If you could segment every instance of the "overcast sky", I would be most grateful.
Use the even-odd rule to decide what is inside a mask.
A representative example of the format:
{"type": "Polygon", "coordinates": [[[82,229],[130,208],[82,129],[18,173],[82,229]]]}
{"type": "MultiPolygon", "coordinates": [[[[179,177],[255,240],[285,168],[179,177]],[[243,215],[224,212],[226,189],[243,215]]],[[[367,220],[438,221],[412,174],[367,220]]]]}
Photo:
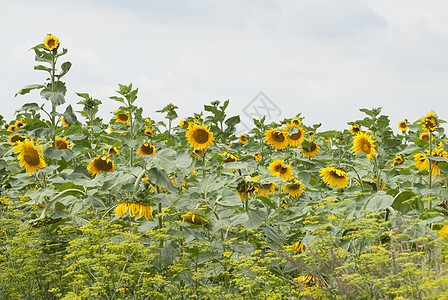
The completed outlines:
{"type": "Polygon", "coordinates": [[[102,101],[101,115],[109,120],[118,103],[108,99],[115,93],[119,83],[124,84],[131,82],[140,89],[137,105],[143,107],[145,116],[161,119],[155,111],[172,102],[178,106],[180,118],[190,116],[212,101],[230,99],[229,115],[240,114],[244,123],[252,126],[245,113],[264,112],[260,107],[264,100],[272,110],[267,117],[273,120],[289,118],[301,112],[306,124],[323,123],[322,129],[348,129],[347,122],[363,118],[360,108],[383,107],[383,114],[389,115],[394,129],[399,121],[406,118],[413,122],[433,109],[442,119],[448,120],[448,0],[238,0],[216,1],[82,0],[70,1],[0,0],[0,27],[2,31],[0,53],[0,113],[8,120],[12,119],[14,112],[27,102],[45,103],[37,91],[14,98],[14,94],[23,86],[45,81],[45,73],[33,70],[34,56],[29,49],[42,41],[47,33],[52,33],[60,39],[61,45],[69,51],[63,58],[74,63],[66,78],[68,91],[66,101],[78,111],[80,107],[75,92],[85,92],[102,101]],[[261,98],[254,99],[261,91],[265,95],[261,98]]]}

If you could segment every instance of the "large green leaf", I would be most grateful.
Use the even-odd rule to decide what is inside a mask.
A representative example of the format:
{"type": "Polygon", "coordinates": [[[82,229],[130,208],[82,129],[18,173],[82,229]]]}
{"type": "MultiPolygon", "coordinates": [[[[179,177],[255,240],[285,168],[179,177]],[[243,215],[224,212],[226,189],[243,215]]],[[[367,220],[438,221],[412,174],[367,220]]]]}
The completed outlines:
{"type": "Polygon", "coordinates": [[[375,193],[372,197],[368,199],[364,208],[365,209],[369,209],[373,211],[376,211],[384,209],[390,207],[394,201],[394,199],[392,196],[388,195],[383,191],[378,191],[380,192],[375,193]]]}
{"type": "Polygon", "coordinates": [[[33,85],[28,85],[19,90],[15,95],[15,98],[18,95],[23,95],[29,93],[31,90],[44,88],[45,87],[44,85],[36,84],[31,84],[33,85]]]}
{"type": "Polygon", "coordinates": [[[58,106],[64,104],[65,102],[65,96],[67,89],[66,91],[65,83],[64,83],[60,81],[56,81],[54,85],[54,91],[52,90],[51,85],[52,84],[48,84],[40,93],[43,98],[47,100],[51,101],[54,106],[58,106]]]}

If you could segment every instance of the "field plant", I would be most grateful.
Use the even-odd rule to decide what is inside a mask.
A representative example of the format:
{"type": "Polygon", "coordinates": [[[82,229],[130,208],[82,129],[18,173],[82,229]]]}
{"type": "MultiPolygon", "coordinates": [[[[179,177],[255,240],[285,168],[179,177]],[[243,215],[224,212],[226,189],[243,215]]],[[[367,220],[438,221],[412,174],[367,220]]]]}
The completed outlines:
{"type": "Polygon", "coordinates": [[[319,131],[320,124],[307,124],[300,113],[278,122],[267,123],[265,119],[254,119],[254,128],[245,134],[235,135],[240,116],[228,116],[229,100],[211,102],[200,112],[180,118],[173,103],[154,108],[154,113],[145,116],[138,104],[138,89],[131,84],[119,84],[116,93],[108,99],[94,99],[85,91],[78,93],[77,111],[65,102],[66,84],[61,78],[70,70],[71,62],[59,62],[66,53],[57,37],[49,33],[42,43],[32,48],[37,65],[33,68],[48,75],[43,84],[27,85],[16,96],[39,90],[42,102],[24,104],[16,113],[13,121],[0,120],[0,299],[448,299],[448,279],[448,195],[447,191],[448,147],[442,119],[432,111],[412,122],[405,119],[392,128],[388,117],[380,113],[382,108],[360,109],[365,115],[364,119],[349,121],[346,129],[319,131]],[[117,104],[108,121],[97,116],[105,100],[117,104]],[[156,113],[164,120],[155,122],[156,113]]]}

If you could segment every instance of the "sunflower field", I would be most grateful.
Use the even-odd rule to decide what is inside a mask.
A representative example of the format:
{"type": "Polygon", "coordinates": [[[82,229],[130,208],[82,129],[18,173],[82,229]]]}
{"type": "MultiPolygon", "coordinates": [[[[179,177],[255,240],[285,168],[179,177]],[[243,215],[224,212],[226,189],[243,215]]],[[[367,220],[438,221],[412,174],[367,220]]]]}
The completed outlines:
{"type": "Polygon", "coordinates": [[[88,93],[79,93],[75,109],[65,101],[67,88],[63,78],[71,68],[71,62],[61,60],[68,50],[61,48],[59,39],[49,33],[42,43],[33,48],[37,69],[47,76],[43,83],[25,86],[15,95],[40,92],[41,103],[27,103],[17,110],[14,120],[6,121],[0,115],[0,299],[448,299],[448,198],[447,183],[448,163],[448,139],[442,126],[445,122],[431,111],[414,121],[404,120],[393,126],[380,108],[360,109],[365,115],[364,119],[348,121],[347,129],[320,131],[320,124],[307,124],[300,113],[276,123],[267,123],[265,119],[254,119],[254,126],[247,134],[235,135],[240,116],[227,116],[228,101],[213,101],[196,114],[180,118],[176,111],[178,107],[170,103],[156,112],[166,121],[154,121],[154,115],[145,116],[138,104],[138,88],[119,84],[116,94],[106,101],[117,104],[108,121],[97,116],[104,100],[93,99],[88,93]]]}

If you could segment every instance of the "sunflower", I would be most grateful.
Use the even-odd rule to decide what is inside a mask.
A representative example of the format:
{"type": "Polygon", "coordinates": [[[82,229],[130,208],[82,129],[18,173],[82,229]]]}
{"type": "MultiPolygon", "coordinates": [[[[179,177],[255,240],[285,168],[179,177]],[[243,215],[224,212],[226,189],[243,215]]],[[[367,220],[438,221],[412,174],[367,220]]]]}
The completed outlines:
{"type": "MultiPolygon", "coordinates": [[[[426,150],[426,156],[424,156],[426,160],[427,161],[423,162],[423,158],[421,156],[417,157],[418,153],[415,157],[416,162],[415,164],[420,170],[424,170],[424,169],[428,170],[429,166],[429,161],[428,163],[427,155],[431,155],[430,154],[429,150],[426,150]]],[[[432,156],[439,157],[448,158],[448,153],[444,151],[441,146],[439,148],[435,148],[432,153],[432,156]]],[[[438,161],[431,160],[431,163],[432,175],[440,175],[440,169],[438,165],[438,161]]]]}
{"type": "Polygon", "coordinates": [[[97,157],[95,158],[88,164],[87,169],[92,176],[96,175],[102,172],[113,172],[115,171],[115,167],[113,162],[109,157],[108,155],[97,155],[97,157]]]}
{"type": "Polygon", "coordinates": [[[154,135],[152,130],[147,128],[145,125],[145,129],[143,129],[140,131],[144,134],[148,135],[152,137],[154,135]]]}
{"type": "Polygon", "coordinates": [[[9,125],[7,129],[8,131],[13,132],[17,132],[15,131],[19,130],[19,128],[17,128],[15,124],[11,124],[13,125],[9,125]]]}
{"type": "Polygon", "coordinates": [[[351,134],[355,135],[360,132],[361,132],[361,128],[357,125],[352,125],[354,126],[351,126],[350,130],[351,134]]]}
{"type": "Polygon", "coordinates": [[[403,120],[398,123],[398,127],[402,132],[406,132],[408,129],[408,125],[406,121],[407,120],[403,120]]]}
{"type": "Polygon", "coordinates": [[[431,113],[426,114],[424,118],[421,118],[422,126],[425,131],[431,132],[435,131],[438,127],[438,121],[437,117],[434,112],[429,112],[431,113]]]}
{"type": "Polygon", "coordinates": [[[296,279],[300,282],[305,286],[307,287],[311,286],[315,284],[315,279],[312,275],[304,274],[300,276],[296,279]]]}
{"type": "Polygon", "coordinates": [[[55,149],[59,150],[62,149],[71,149],[70,145],[69,144],[66,140],[66,137],[62,138],[55,136],[55,149]]]}
{"type": "Polygon", "coordinates": [[[145,204],[133,202],[120,202],[117,206],[115,210],[115,215],[119,217],[121,217],[127,212],[128,212],[130,216],[144,217],[147,220],[151,220],[153,219],[152,212],[153,214],[153,209],[150,204],[145,204]]]}
{"type": "Polygon", "coordinates": [[[183,220],[189,223],[196,225],[202,225],[206,224],[206,221],[199,215],[191,212],[187,212],[187,213],[181,216],[183,220]]]}
{"type": "Polygon", "coordinates": [[[354,153],[359,153],[361,152],[366,154],[369,160],[376,155],[376,151],[374,142],[371,137],[370,134],[361,132],[356,135],[354,139],[352,148],[354,153]]]}
{"type": "Polygon", "coordinates": [[[300,126],[296,126],[294,123],[290,123],[292,124],[287,123],[284,128],[284,132],[287,134],[288,138],[288,144],[293,147],[295,147],[299,145],[301,145],[305,138],[305,132],[300,126]]]}
{"type": "Polygon", "coordinates": [[[183,119],[179,122],[179,126],[182,127],[184,127],[189,125],[189,122],[187,120],[183,119]]]}
{"type": "Polygon", "coordinates": [[[129,126],[130,126],[129,114],[128,112],[124,113],[123,113],[119,110],[115,110],[118,112],[114,115],[113,119],[115,119],[117,123],[118,122],[126,124],[129,126]]]}
{"type": "Polygon", "coordinates": [[[415,166],[420,170],[424,170],[428,169],[428,161],[424,153],[419,153],[414,156],[415,164],[415,166]]]}
{"type": "Polygon", "coordinates": [[[57,49],[59,45],[59,42],[57,38],[51,34],[47,34],[47,35],[44,40],[44,45],[47,50],[51,51],[57,49]]]}
{"type": "Polygon", "coordinates": [[[343,188],[347,186],[348,184],[348,176],[346,172],[338,168],[329,166],[331,167],[321,168],[320,173],[321,178],[322,176],[322,180],[332,188],[336,186],[339,188],[343,188]]]}
{"type": "Polygon", "coordinates": [[[62,117],[60,118],[62,119],[60,119],[62,123],[63,128],[64,127],[68,127],[68,124],[66,120],[62,117]]]}
{"type": "Polygon", "coordinates": [[[424,140],[428,142],[429,142],[430,135],[429,132],[426,131],[419,134],[419,139],[424,140]]]}
{"type": "Polygon", "coordinates": [[[274,148],[278,150],[282,150],[288,146],[288,138],[286,134],[281,130],[277,129],[270,129],[265,132],[265,141],[274,148]]]}
{"type": "Polygon", "coordinates": [[[147,156],[152,156],[156,154],[156,150],[155,146],[147,142],[146,142],[142,144],[137,151],[137,154],[147,156]]]}
{"type": "Polygon", "coordinates": [[[302,125],[301,121],[299,121],[301,120],[297,118],[293,118],[291,121],[291,125],[292,124],[298,127],[302,125]]]}
{"type": "Polygon", "coordinates": [[[286,185],[282,185],[282,190],[287,193],[289,198],[294,197],[292,198],[297,197],[301,195],[305,186],[304,185],[304,184],[295,178],[293,178],[293,177],[288,180],[285,180],[286,185]]]}
{"type": "Polygon", "coordinates": [[[281,208],[283,208],[288,204],[288,200],[286,199],[282,199],[280,203],[281,208]]]}
{"type": "Polygon", "coordinates": [[[26,171],[32,174],[36,172],[38,168],[45,168],[46,166],[42,153],[40,152],[44,146],[40,145],[36,148],[32,139],[26,139],[23,141],[17,141],[17,145],[13,146],[13,149],[16,150],[16,153],[21,152],[18,156],[18,160],[20,161],[20,166],[26,166],[26,171]]]}
{"type": "Polygon", "coordinates": [[[444,237],[445,241],[448,242],[448,224],[445,225],[438,231],[440,236],[443,237],[444,237]]]}
{"type": "Polygon", "coordinates": [[[26,122],[24,118],[21,118],[21,120],[16,120],[15,122],[15,126],[19,129],[24,126],[25,126],[27,122],[26,122]]]}
{"type": "Polygon", "coordinates": [[[189,143],[191,147],[192,147],[196,150],[204,150],[211,146],[211,144],[213,144],[214,139],[213,134],[204,124],[200,125],[201,124],[193,123],[195,124],[190,124],[186,132],[186,136],[189,143]]]}
{"type": "Polygon", "coordinates": [[[240,138],[238,139],[240,143],[244,145],[245,143],[246,145],[248,141],[247,136],[246,134],[242,134],[238,137],[240,138]]]}
{"type": "Polygon", "coordinates": [[[294,243],[292,247],[292,251],[302,253],[306,248],[304,244],[300,241],[298,241],[294,243]]]}
{"type": "Polygon", "coordinates": [[[260,153],[257,153],[253,155],[254,160],[257,161],[261,160],[262,157],[260,153]]]}
{"type": "Polygon", "coordinates": [[[393,166],[396,164],[401,164],[404,160],[402,155],[400,154],[396,155],[395,156],[393,161],[394,162],[390,164],[393,166]]]}
{"type": "Polygon", "coordinates": [[[307,141],[309,145],[307,146],[302,144],[301,146],[303,155],[306,157],[315,157],[318,153],[320,149],[320,147],[317,142],[313,139],[312,139],[307,140],[307,141]]]}
{"type": "Polygon", "coordinates": [[[7,141],[10,143],[15,143],[19,141],[23,142],[23,141],[27,138],[18,134],[14,134],[10,136],[7,141]]]}
{"type": "Polygon", "coordinates": [[[111,147],[109,146],[111,145],[107,145],[106,143],[106,146],[110,147],[109,149],[110,150],[103,150],[103,154],[105,155],[112,154],[118,154],[116,155],[120,154],[120,152],[117,147],[113,146],[111,147]]]}
{"type": "Polygon", "coordinates": [[[247,200],[249,195],[253,197],[256,190],[256,185],[252,182],[244,180],[240,182],[239,182],[237,186],[236,191],[239,195],[242,202],[246,201],[247,200]]]}
{"type": "Polygon", "coordinates": [[[275,159],[270,165],[269,168],[268,168],[272,176],[276,176],[281,177],[285,179],[288,179],[293,176],[292,169],[290,165],[284,165],[283,163],[283,159],[281,162],[279,159],[275,159]]]}
{"type": "MultiPolygon", "coordinates": [[[[255,190],[255,194],[258,196],[263,196],[268,197],[270,192],[271,193],[274,194],[275,188],[278,185],[273,182],[269,183],[262,183],[261,186],[257,186],[255,190]]],[[[259,181],[262,177],[262,175],[254,177],[251,178],[255,181],[259,181]]]]}

